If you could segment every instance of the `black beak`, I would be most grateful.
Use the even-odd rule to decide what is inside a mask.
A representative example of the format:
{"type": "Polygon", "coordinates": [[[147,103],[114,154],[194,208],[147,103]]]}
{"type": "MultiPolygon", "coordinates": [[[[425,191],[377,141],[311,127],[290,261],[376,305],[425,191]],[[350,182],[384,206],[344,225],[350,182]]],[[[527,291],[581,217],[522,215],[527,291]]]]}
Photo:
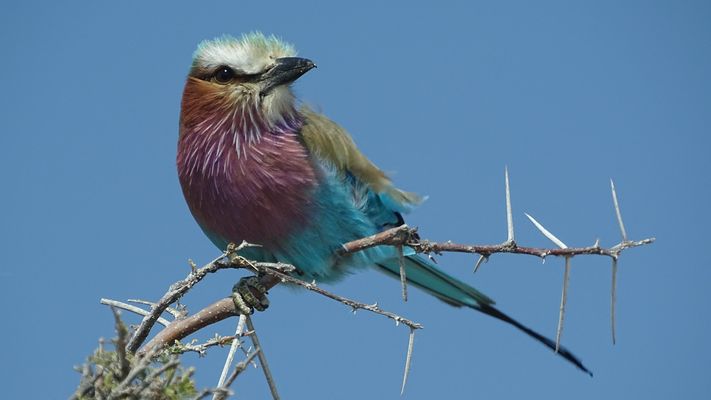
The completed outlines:
{"type": "Polygon", "coordinates": [[[303,58],[293,57],[277,58],[273,67],[260,76],[259,81],[263,82],[262,95],[266,95],[273,89],[278,86],[291,83],[316,66],[311,60],[303,58]]]}

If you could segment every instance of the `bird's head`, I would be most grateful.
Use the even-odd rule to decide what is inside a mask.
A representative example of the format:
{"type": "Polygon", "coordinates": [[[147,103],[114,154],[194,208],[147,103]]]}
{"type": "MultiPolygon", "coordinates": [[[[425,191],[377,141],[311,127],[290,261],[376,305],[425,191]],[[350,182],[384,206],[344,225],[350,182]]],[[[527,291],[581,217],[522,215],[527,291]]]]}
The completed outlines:
{"type": "MultiPolygon", "coordinates": [[[[211,125],[246,115],[255,120],[250,123],[269,126],[276,126],[294,113],[294,98],[289,85],[316,65],[306,58],[298,58],[293,47],[274,36],[266,36],[260,33],[250,33],[238,38],[227,36],[201,42],[194,54],[183,98],[183,119],[193,117],[198,123],[205,120],[212,120],[211,125]]],[[[248,125],[251,121],[242,119],[237,125],[248,125]]]]}

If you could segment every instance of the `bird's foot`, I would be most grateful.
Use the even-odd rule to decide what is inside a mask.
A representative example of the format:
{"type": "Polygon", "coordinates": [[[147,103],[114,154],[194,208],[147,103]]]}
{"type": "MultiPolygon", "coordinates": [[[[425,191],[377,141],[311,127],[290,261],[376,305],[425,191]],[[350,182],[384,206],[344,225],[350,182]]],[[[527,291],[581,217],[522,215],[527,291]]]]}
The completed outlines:
{"type": "Polygon", "coordinates": [[[254,310],[263,311],[269,307],[269,299],[266,297],[267,291],[266,287],[261,283],[258,276],[247,277],[241,278],[240,281],[233,286],[232,297],[236,310],[243,314],[248,315],[252,314],[254,310]]]}

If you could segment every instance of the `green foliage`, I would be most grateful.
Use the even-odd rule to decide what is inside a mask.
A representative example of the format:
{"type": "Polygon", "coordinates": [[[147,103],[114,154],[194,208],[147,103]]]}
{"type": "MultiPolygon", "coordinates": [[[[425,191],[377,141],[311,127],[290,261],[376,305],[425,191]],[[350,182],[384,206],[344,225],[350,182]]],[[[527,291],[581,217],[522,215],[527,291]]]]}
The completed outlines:
{"type": "Polygon", "coordinates": [[[71,399],[81,400],[100,399],[131,399],[180,400],[196,398],[197,392],[192,376],[194,372],[192,368],[186,369],[181,367],[177,356],[164,355],[138,357],[131,354],[127,354],[124,349],[127,331],[117,315],[116,329],[118,336],[113,342],[115,350],[111,351],[104,350],[102,344],[88,357],[87,362],[77,369],[82,374],[79,386],[71,399]]]}

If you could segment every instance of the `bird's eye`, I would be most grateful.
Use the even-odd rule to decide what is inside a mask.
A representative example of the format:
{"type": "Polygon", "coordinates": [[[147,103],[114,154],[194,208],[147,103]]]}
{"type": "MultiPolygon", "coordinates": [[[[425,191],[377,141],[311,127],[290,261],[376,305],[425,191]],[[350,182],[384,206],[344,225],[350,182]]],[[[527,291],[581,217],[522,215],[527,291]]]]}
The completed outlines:
{"type": "Polygon", "coordinates": [[[222,67],[217,68],[213,76],[218,83],[225,84],[233,80],[235,76],[235,72],[230,67],[224,66],[220,66],[222,67]]]}

